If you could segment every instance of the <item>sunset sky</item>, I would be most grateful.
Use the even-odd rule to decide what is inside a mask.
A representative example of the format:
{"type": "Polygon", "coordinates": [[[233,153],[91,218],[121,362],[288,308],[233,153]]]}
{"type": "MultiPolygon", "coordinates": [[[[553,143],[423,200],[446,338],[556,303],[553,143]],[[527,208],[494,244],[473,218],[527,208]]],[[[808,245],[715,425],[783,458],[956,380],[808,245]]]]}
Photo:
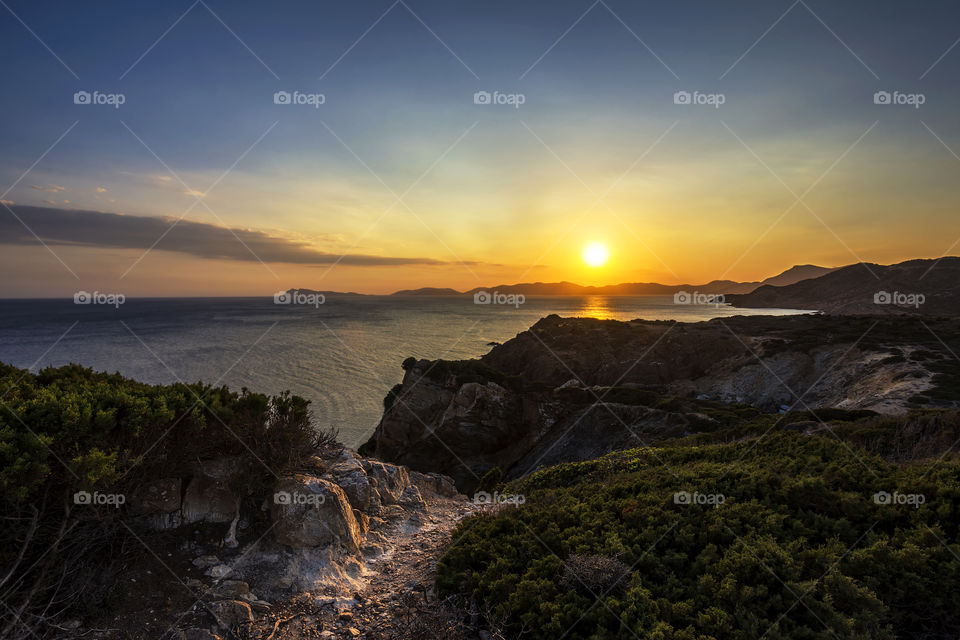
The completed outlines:
{"type": "Polygon", "coordinates": [[[80,289],[140,295],[265,295],[291,286],[379,293],[420,286],[471,287],[526,281],[702,283],[716,278],[757,281],[801,262],[833,266],[864,260],[881,263],[958,253],[960,168],[959,12],[954,3],[788,1],[641,3],[618,0],[529,2],[232,2],[212,0],[155,3],[6,1],[0,9],[0,55],[4,61],[5,95],[0,104],[0,269],[0,297],[67,296],[80,289]],[[589,243],[602,243],[611,255],[603,266],[588,266],[581,255],[589,243]],[[323,94],[323,104],[275,104],[275,93],[323,94]],[[121,94],[123,104],[74,104],[75,93],[121,94]],[[521,104],[475,104],[475,93],[484,91],[521,104]],[[699,98],[723,104],[675,104],[678,90],[699,98]],[[885,91],[906,104],[875,104],[875,93],[885,91]]]}

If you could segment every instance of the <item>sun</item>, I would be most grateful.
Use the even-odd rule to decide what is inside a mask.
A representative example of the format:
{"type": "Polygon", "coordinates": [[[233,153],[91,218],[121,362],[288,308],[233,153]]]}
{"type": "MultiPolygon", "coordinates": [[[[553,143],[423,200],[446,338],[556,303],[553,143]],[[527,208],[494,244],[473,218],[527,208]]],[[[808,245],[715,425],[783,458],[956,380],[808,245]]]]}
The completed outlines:
{"type": "Polygon", "coordinates": [[[585,263],[591,267],[599,267],[604,265],[608,260],[610,253],[606,245],[598,242],[594,242],[585,246],[582,253],[582,257],[585,263]]]}

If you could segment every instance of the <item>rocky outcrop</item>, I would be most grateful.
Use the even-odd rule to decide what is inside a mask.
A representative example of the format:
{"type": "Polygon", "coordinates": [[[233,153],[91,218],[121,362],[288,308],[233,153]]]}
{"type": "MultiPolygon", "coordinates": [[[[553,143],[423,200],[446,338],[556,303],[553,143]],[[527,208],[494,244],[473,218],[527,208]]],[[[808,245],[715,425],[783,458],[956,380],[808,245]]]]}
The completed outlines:
{"type": "Polygon", "coordinates": [[[450,477],[436,473],[422,473],[410,470],[409,475],[412,484],[418,488],[423,493],[431,494],[451,498],[455,497],[459,494],[455,485],[450,477]]]}
{"type": "MultiPolygon", "coordinates": [[[[937,355],[929,352],[929,331],[910,317],[852,318],[803,315],[735,317],[697,323],[642,321],[623,322],[549,316],[476,361],[449,362],[407,359],[402,383],[389,396],[383,418],[361,452],[423,472],[436,471],[453,477],[459,489],[471,493],[486,472],[497,466],[509,480],[544,466],[566,461],[591,459],[619,449],[641,446],[660,439],[719,428],[711,413],[723,414],[728,403],[748,404],[766,413],[828,406],[900,414],[935,386],[934,371],[937,355]]],[[[957,331],[948,320],[926,320],[931,330],[949,341],[957,331]]]]}
{"type": "Polygon", "coordinates": [[[178,527],[184,522],[181,511],[182,501],[182,482],[180,478],[161,478],[137,488],[131,496],[130,504],[132,512],[137,515],[145,516],[150,526],[156,529],[166,529],[178,527]]]}
{"type": "MultiPolygon", "coordinates": [[[[362,512],[370,510],[376,511],[379,507],[380,501],[376,479],[370,478],[367,473],[358,456],[348,449],[344,449],[336,458],[327,465],[326,477],[331,478],[344,492],[353,508],[362,512]]],[[[324,469],[324,463],[319,460],[318,468],[324,469]]]]}
{"type": "Polygon", "coordinates": [[[239,457],[230,456],[195,462],[188,477],[182,478],[175,477],[158,479],[135,488],[131,495],[130,506],[132,514],[142,517],[146,524],[153,529],[171,529],[194,523],[234,523],[226,537],[232,542],[235,535],[235,526],[239,517],[240,497],[234,484],[242,472],[239,457]]]}
{"type": "Polygon", "coordinates": [[[217,459],[199,462],[194,465],[193,474],[187,486],[182,505],[183,523],[206,522],[229,522],[235,518],[238,510],[238,498],[235,491],[231,488],[231,484],[241,471],[240,457],[225,457],[217,459]]]}
{"type": "MultiPolygon", "coordinates": [[[[264,497],[265,507],[271,515],[273,538],[289,549],[311,550],[334,548],[332,558],[359,553],[369,543],[368,536],[378,523],[401,508],[423,508],[424,497],[443,498],[459,497],[452,479],[437,473],[415,475],[413,480],[405,467],[377,460],[365,459],[350,449],[342,448],[314,457],[304,469],[279,478],[272,495],[264,497]]],[[[160,479],[138,488],[131,499],[131,511],[155,528],[170,529],[193,523],[230,523],[224,543],[233,547],[241,514],[241,496],[234,486],[240,471],[235,457],[224,457],[195,463],[191,476],[184,481],[178,478],[160,479]]],[[[232,574],[233,568],[218,562],[214,556],[195,558],[194,564],[215,579],[223,580],[232,574]]],[[[245,592],[242,588],[232,592],[233,585],[228,581],[218,593],[238,596],[245,592]]]]}
{"type": "Polygon", "coordinates": [[[323,478],[301,474],[296,474],[280,480],[271,507],[271,513],[274,524],[274,536],[278,542],[294,548],[319,547],[338,544],[353,552],[358,551],[364,537],[346,495],[341,487],[323,478]]]}
{"type": "Polygon", "coordinates": [[[472,381],[457,385],[456,375],[444,381],[431,377],[431,362],[424,360],[408,366],[400,396],[392,408],[386,412],[369,446],[376,455],[425,472],[436,470],[453,478],[456,487],[445,486],[442,480],[417,472],[417,485],[442,494],[459,490],[470,493],[486,472],[495,467],[501,468],[508,478],[520,476],[539,467],[567,460],[598,457],[611,451],[645,444],[644,432],[653,430],[663,434],[682,435],[692,430],[703,418],[664,411],[651,407],[610,400],[596,404],[594,394],[600,397],[610,390],[599,387],[588,389],[568,387],[562,389],[521,391],[507,388],[493,381],[472,381]]]}
{"type": "Polygon", "coordinates": [[[375,489],[380,502],[387,505],[396,503],[400,498],[402,494],[410,485],[410,480],[406,468],[373,460],[363,460],[362,466],[375,489]]]}
{"type": "MultiPolygon", "coordinates": [[[[417,539],[421,534],[431,541],[431,559],[434,563],[450,530],[460,518],[479,509],[456,491],[452,478],[436,473],[411,473],[403,466],[363,457],[347,448],[325,449],[276,481],[267,495],[241,497],[242,478],[238,478],[233,457],[196,462],[188,477],[160,479],[138,488],[130,501],[131,512],[151,523],[162,521],[184,533],[180,549],[189,553],[180,566],[182,585],[191,592],[190,610],[177,615],[177,624],[182,630],[172,630],[169,637],[196,640],[247,636],[256,628],[264,638],[309,608],[320,637],[339,637],[355,628],[368,629],[383,623],[381,612],[406,607],[400,596],[410,578],[389,585],[396,597],[391,600],[378,591],[377,602],[360,595],[379,572],[391,575],[395,569],[394,554],[403,549],[405,572],[429,568],[415,557],[424,544],[417,539]],[[239,548],[233,549],[218,537],[227,528],[235,529],[239,548]],[[351,609],[377,611],[375,619],[366,613],[353,617],[351,609]]],[[[175,556],[167,555],[165,565],[176,566],[175,556]]],[[[162,534],[169,540],[178,534],[174,531],[162,534]]],[[[140,574],[131,583],[141,582],[140,574]]]]}

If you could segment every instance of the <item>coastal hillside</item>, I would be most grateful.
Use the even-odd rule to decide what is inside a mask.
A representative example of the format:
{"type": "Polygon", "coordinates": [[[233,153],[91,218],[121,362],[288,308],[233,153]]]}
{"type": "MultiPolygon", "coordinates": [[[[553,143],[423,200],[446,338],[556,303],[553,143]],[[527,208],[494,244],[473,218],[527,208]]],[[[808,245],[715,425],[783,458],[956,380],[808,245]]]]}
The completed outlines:
{"type": "Polygon", "coordinates": [[[73,365],[31,372],[0,364],[6,412],[0,414],[0,525],[7,544],[0,551],[2,639],[296,640],[342,638],[380,640],[660,637],[666,639],[839,638],[956,638],[960,625],[953,600],[960,568],[957,540],[960,467],[952,450],[960,435],[958,365],[949,352],[960,349],[960,333],[947,318],[809,316],[728,318],[695,324],[548,317],[477,361],[404,360],[405,379],[386,396],[382,423],[360,453],[341,446],[303,399],[284,393],[272,396],[202,384],[151,385],[73,365]]]}
{"type": "Polygon", "coordinates": [[[938,260],[919,259],[886,266],[869,263],[861,263],[850,265],[813,279],[809,279],[790,284],[764,285],[747,294],[727,296],[726,301],[737,307],[754,308],[785,308],[818,310],[829,314],[908,314],[930,316],[960,316],[960,257],[945,257],[938,260]]]}
{"type": "Polygon", "coordinates": [[[287,393],[271,396],[200,384],[149,385],[73,365],[31,372],[0,364],[0,386],[6,390],[0,421],[0,527],[4,542],[0,549],[0,639],[191,640],[337,638],[463,638],[460,621],[445,605],[417,593],[432,593],[433,575],[429,568],[444,547],[451,527],[477,508],[457,493],[451,479],[357,456],[314,423],[306,401],[287,393]]]}
{"type": "Polygon", "coordinates": [[[454,478],[460,488],[470,492],[485,474],[496,468],[509,480],[546,465],[598,457],[614,451],[699,432],[721,430],[744,421],[757,420],[771,426],[785,420],[818,422],[828,408],[898,416],[923,407],[956,407],[960,385],[960,365],[951,353],[960,351],[960,331],[953,321],[892,316],[875,318],[808,316],[738,317],[695,323],[638,320],[630,322],[549,316],[476,361],[447,362],[407,359],[403,381],[388,394],[382,419],[361,452],[416,469],[442,472],[454,478]]]}
{"type": "MultiPolygon", "coordinates": [[[[881,457],[923,432],[875,420],[855,423],[837,422],[813,432],[756,431],[728,444],[707,444],[703,438],[632,449],[589,461],[555,466],[499,488],[501,495],[524,498],[521,504],[463,520],[437,570],[440,594],[466,594],[500,621],[506,637],[535,640],[660,638],[677,640],[836,639],[850,640],[955,639],[960,631],[960,614],[954,600],[960,585],[960,547],[957,543],[960,466],[955,458],[941,459],[938,451],[920,463],[896,464],[881,457]]],[[[947,425],[930,418],[925,429],[941,432],[947,425]]]]}

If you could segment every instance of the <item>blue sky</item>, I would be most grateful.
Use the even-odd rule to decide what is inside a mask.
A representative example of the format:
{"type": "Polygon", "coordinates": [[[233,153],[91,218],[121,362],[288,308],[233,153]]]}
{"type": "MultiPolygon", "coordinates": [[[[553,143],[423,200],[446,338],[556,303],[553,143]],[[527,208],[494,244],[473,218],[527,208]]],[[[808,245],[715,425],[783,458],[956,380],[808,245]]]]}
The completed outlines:
{"type": "Polygon", "coordinates": [[[262,293],[291,285],[387,292],[408,285],[469,286],[522,279],[564,279],[593,283],[635,280],[702,281],[721,276],[756,280],[800,262],[843,264],[862,259],[883,262],[946,253],[960,233],[955,210],[960,132],[956,116],[960,15],[951,3],[865,2],[548,2],[297,2],[37,3],[7,0],[0,10],[0,54],[5,62],[7,96],[0,104],[0,191],[14,211],[0,210],[9,228],[18,206],[177,219],[260,234],[317,255],[316,265],[228,253],[219,257],[162,241],[146,254],[138,243],[84,237],[79,247],[51,232],[46,249],[10,231],[0,263],[29,272],[0,286],[0,295],[61,295],[83,286],[125,287],[136,294],[262,293]],[[604,270],[585,269],[575,256],[586,240],[608,243],[613,259],[604,270]],[[522,107],[474,104],[477,90],[524,95],[522,107]],[[276,91],[324,94],[321,107],[274,104],[276,91]],[[77,90],[124,95],[122,106],[73,104],[77,90]],[[676,91],[724,95],[722,107],[674,104],[676,91]],[[874,104],[876,91],[923,94],[923,106],[874,104]],[[331,268],[331,259],[345,254],[408,261],[403,268],[348,259],[331,268]],[[812,183],[814,190],[776,222],[812,183]],[[24,172],[69,129],[25,177],[24,172]],[[613,185],[602,205],[594,202],[613,185]],[[198,267],[208,276],[196,284],[198,267]]]}

